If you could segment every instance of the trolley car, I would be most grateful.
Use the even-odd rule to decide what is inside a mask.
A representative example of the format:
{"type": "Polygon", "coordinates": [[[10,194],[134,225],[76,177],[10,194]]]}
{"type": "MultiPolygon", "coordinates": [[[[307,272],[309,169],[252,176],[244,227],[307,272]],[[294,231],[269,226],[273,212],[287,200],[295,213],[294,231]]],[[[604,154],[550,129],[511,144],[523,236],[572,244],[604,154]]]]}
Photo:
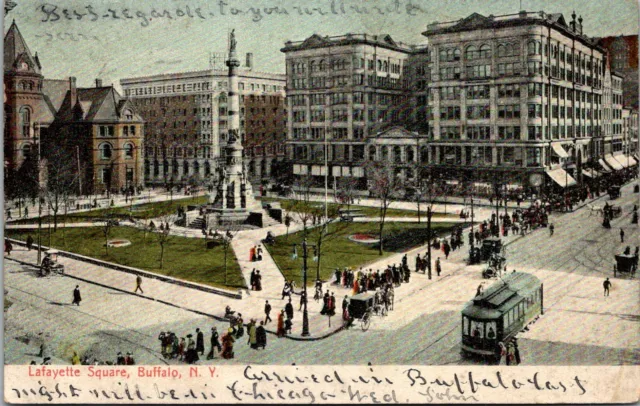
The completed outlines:
{"type": "Polygon", "coordinates": [[[478,356],[495,360],[500,358],[499,342],[506,343],[517,335],[516,334],[540,315],[544,313],[543,300],[543,285],[537,277],[527,273],[515,272],[505,276],[490,286],[466,305],[462,312],[462,340],[461,345],[462,355],[478,356]]]}

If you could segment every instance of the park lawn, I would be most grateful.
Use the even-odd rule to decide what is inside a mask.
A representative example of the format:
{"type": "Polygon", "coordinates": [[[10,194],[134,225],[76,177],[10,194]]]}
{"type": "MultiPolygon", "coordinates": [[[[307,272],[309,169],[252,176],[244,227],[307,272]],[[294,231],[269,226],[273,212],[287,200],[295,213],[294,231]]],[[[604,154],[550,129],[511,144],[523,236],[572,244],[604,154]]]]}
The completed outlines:
{"type": "MultiPolygon", "coordinates": [[[[245,282],[231,247],[227,250],[227,268],[228,284],[224,284],[224,251],[222,245],[207,250],[203,239],[170,236],[165,244],[163,269],[160,269],[160,246],[158,242],[157,234],[147,233],[146,239],[143,231],[130,227],[111,227],[109,239],[123,238],[132,242],[131,246],[115,248],[110,246],[107,256],[104,249],[105,240],[102,227],[70,228],[64,230],[60,229],[51,235],[51,246],[58,249],[75,253],[176,278],[218,287],[245,288],[245,282]]],[[[24,241],[30,233],[37,241],[37,230],[15,230],[7,229],[4,235],[24,241]]],[[[42,229],[42,244],[48,247],[49,241],[48,229],[42,229]]]]}
{"type": "MultiPolygon", "coordinates": [[[[94,220],[103,218],[108,215],[119,217],[128,216],[131,214],[134,218],[145,219],[150,219],[177,213],[177,206],[200,205],[208,203],[208,196],[199,196],[189,198],[166,201],[137,204],[138,205],[98,209],[69,214],[65,216],[63,212],[58,214],[58,224],[67,223],[89,222],[94,220]]],[[[12,224],[32,224],[38,220],[34,219],[21,219],[12,222],[12,224]]],[[[43,216],[43,222],[53,222],[53,216],[43,216]]]]}
{"type": "MultiPolygon", "coordinates": [[[[348,206],[346,204],[328,203],[328,209],[329,211],[341,209],[347,210],[347,206],[350,210],[359,210],[365,217],[380,217],[380,211],[379,207],[357,205],[353,205],[348,206]]],[[[417,218],[418,214],[417,210],[411,210],[388,208],[386,215],[388,217],[398,217],[417,218]]],[[[269,197],[261,197],[262,202],[266,202],[275,201],[280,202],[282,208],[286,211],[292,211],[298,201],[290,199],[284,199],[269,197]]],[[[432,218],[444,218],[448,217],[453,218],[458,218],[455,214],[433,213],[432,218]]],[[[312,201],[308,204],[312,207],[320,207],[324,208],[324,203],[319,201],[312,201]]],[[[421,217],[426,223],[426,204],[421,204],[421,217]]],[[[297,210],[305,205],[298,204],[297,210]]]]}
{"type": "MultiPolygon", "coordinates": [[[[337,222],[329,225],[329,233],[323,238],[322,247],[322,255],[320,259],[320,278],[327,281],[333,274],[336,267],[358,269],[381,259],[423,244],[426,240],[427,230],[426,224],[408,223],[386,223],[384,228],[383,255],[379,255],[377,244],[366,244],[353,242],[347,238],[351,235],[358,233],[372,234],[377,237],[379,230],[379,222],[359,223],[337,222]]],[[[293,280],[301,286],[303,261],[301,245],[303,240],[303,231],[299,231],[288,236],[284,235],[276,237],[276,244],[266,246],[287,280],[293,280]],[[293,244],[298,244],[298,260],[292,260],[293,244]]],[[[318,263],[313,261],[313,249],[308,247],[308,284],[312,284],[316,278],[318,263]]],[[[444,234],[456,224],[450,223],[436,223],[432,225],[433,236],[444,234]]],[[[316,244],[321,227],[308,230],[307,244],[316,244]]]]}

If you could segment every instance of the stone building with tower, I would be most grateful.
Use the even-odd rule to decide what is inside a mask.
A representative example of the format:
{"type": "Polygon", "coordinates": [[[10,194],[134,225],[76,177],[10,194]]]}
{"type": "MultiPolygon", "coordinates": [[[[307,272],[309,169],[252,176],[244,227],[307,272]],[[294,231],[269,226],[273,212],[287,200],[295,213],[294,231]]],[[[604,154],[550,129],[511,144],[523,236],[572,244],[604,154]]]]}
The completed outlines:
{"type": "MultiPolygon", "coordinates": [[[[213,69],[190,72],[164,74],[132,78],[121,79],[120,83],[127,98],[131,99],[146,123],[144,171],[146,184],[162,185],[207,184],[224,157],[224,146],[227,141],[229,100],[228,73],[221,66],[213,69]]],[[[285,94],[285,79],[283,75],[253,71],[252,54],[248,54],[244,65],[238,71],[240,106],[240,135],[245,143],[244,158],[250,171],[251,180],[257,183],[264,177],[270,176],[272,161],[284,158],[285,120],[284,106],[285,94]]]]}
{"type": "Polygon", "coordinates": [[[75,76],[65,80],[46,79],[42,73],[42,66],[37,54],[32,54],[14,21],[4,38],[5,122],[4,142],[5,168],[9,176],[16,173],[27,158],[38,159],[42,164],[50,158],[58,160],[62,157],[74,163],[68,167],[78,175],[72,193],[90,194],[142,185],[144,122],[136,112],[135,107],[111,86],[105,86],[97,79],[95,87],[78,88],[75,76]]]}

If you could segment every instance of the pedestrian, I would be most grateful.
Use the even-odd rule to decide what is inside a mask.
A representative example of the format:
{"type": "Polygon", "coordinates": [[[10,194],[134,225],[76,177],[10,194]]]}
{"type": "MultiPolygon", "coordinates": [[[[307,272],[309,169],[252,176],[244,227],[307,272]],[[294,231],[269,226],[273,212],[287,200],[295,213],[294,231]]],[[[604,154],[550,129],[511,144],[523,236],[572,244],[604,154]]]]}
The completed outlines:
{"type": "Polygon", "coordinates": [[[134,293],[137,293],[138,290],[140,290],[140,293],[144,294],[144,293],[141,287],[142,279],[140,275],[139,274],[136,278],[136,287],[134,291],[134,293]]]}
{"type": "Polygon", "coordinates": [[[293,325],[292,319],[289,319],[287,318],[284,323],[285,323],[284,329],[285,335],[287,334],[291,334],[292,332],[292,323],[293,325]]]}
{"type": "Polygon", "coordinates": [[[621,243],[624,243],[624,238],[625,234],[623,229],[621,227],[620,232],[620,237],[621,243]]]}
{"type": "Polygon", "coordinates": [[[476,297],[481,295],[483,292],[483,287],[482,283],[478,286],[476,294],[476,297]]]}
{"type": "Polygon", "coordinates": [[[291,298],[291,294],[292,288],[288,281],[287,283],[286,280],[282,291],[282,296],[281,300],[284,300],[285,296],[287,296],[290,298],[291,298]]]}
{"type": "Polygon", "coordinates": [[[79,287],[77,284],[73,292],[73,298],[72,305],[74,304],[78,306],[80,306],[80,303],[82,299],[79,287]]]}
{"type": "Polygon", "coordinates": [[[258,348],[257,344],[257,340],[256,321],[253,319],[251,319],[249,324],[247,328],[248,332],[248,340],[247,344],[253,349],[257,349],[258,348]]]}
{"type": "Polygon", "coordinates": [[[553,223],[552,222],[549,226],[550,237],[551,236],[553,236],[554,232],[554,230],[555,228],[553,223]]]}
{"type": "Polygon", "coordinates": [[[28,235],[26,242],[27,249],[30,251],[33,247],[34,240],[32,236],[30,235],[28,235]]]}
{"type": "Polygon", "coordinates": [[[125,365],[125,358],[120,351],[119,353],[118,351],[116,361],[116,365],[125,365]]]}
{"type": "Polygon", "coordinates": [[[214,358],[215,358],[215,351],[213,351],[217,348],[219,354],[223,350],[219,341],[219,335],[217,331],[217,328],[215,326],[211,328],[211,337],[210,339],[211,349],[207,356],[208,361],[214,358]]]}
{"type": "Polygon", "coordinates": [[[192,338],[192,334],[188,334],[187,337],[187,350],[184,358],[185,360],[188,364],[192,364],[199,360],[198,353],[196,349],[196,345],[193,339],[192,338]]]}
{"type": "Polygon", "coordinates": [[[260,291],[262,290],[261,283],[262,275],[260,274],[260,270],[258,270],[256,271],[255,280],[255,289],[256,291],[260,291]]]}
{"type": "Polygon", "coordinates": [[[250,284],[251,290],[256,290],[255,288],[256,270],[254,267],[250,275],[250,284]]]}
{"type": "Polygon", "coordinates": [[[440,276],[442,270],[441,267],[440,257],[438,257],[436,261],[436,270],[437,276],[440,276]]]}
{"type": "Polygon", "coordinates": [[[10,256],[11,254],[12,249],[12,245],[10,241],[7,239],[5,239],[5,251],[7,254],[7,256],[10,256]]]}
{"type": "Polygon", "coordinates": [[[9,209],[7,209],[7,220],[13,219],[12,218],[11,210],[9,209]]]}
{"type": "Polygon", "coordinates": [[[277,332],[276,332],[278,337],[282,337],[285,335],[284,322],[284,309],[283,309],[278,316],[277,325],[277,332]]]}
{"type": "Polygon", "coordinates": [[[292,259],[295,260],[298,258],[297,244],[294,244],[293,246],[292,259]]]}
{"type": "Polygon", "coordinates": [[[200,355],[204,355],[205,348],[204,343],[204,336],[202,330],[201,332],[199,328],[196,328],[196,350],[200,355]]]}
{"type": "Polygon", "coordinates": [[[250,250],[250,262],[254,262],[255,260],[256,252],[256,248],[254,245],[250,250]]]}
{"type": "Polygon", "coordinates": [[[256,348],[260,348],[261,346],[264,350],[266,348],[267,340],[266,331],[263,325],[263,322],[261,321],[259,326],[256,329],[256,339],[257,343],[256,348]]]}
{"type": "Polygon", "coordinates": [[[301,292],[300,299],[300,304],[299,311],[301,311],[303,307],[307,302],[307,295],[306,290],[304,290],[301,292]]]}
{"type": "Polygon", "coordinates": [[[234,358],[233,344],[235,340],[233,336],[233,329],[229,328],[226,334],[223,335],[222,340],[222,352],[221,354],[224,359],[229,359],[234,358]]]}
{"type": "Polygon", "coordinates": [[[270,312],[272,308],[268,301],[267,299],[264,307],[265,317],[266,315],[264,323],[266,324],[270,321],[272,321],[272,319],[270,317],[270,312]]]}
{"type": "Polygon", "coordinates": [[[289,301],[288,302],[285,306],[285,312],[287,316],[288,319],[292,319],[293,317],[294,311],[293,306],[291,302],[291,297],[289,297],[289,301]]]}
{"type": "Polygon", "coordinates": [[[604,291],[604,295],[605,297],[609,296],[609,292],[612,285],[608,278],[606,278],[606,279],[603,283],[604,291]]]}
{"type": "Polygon", "coordinates": [[[262,259],[262,253],[263,251],[261,246],[258,246],[256,252],[256,261],[261,261],[262,259]]]}

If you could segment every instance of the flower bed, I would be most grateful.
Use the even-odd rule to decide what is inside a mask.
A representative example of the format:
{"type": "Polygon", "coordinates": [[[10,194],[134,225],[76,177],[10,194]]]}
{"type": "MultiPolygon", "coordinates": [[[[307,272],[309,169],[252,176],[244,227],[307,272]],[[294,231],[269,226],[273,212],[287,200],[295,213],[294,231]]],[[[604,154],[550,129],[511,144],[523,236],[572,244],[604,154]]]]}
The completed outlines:
{"type": "Polygon", "coordinates": [[[131,245],[131,243],[129,240],[123,239],[114,239],[108,241],[107,244],[108,247],[114,247],[116,248],[121,247],[125,247],[131,245]]]}
{"type": "Polygon", "coordinates": [[[379,238],[376,236],[369,234],[365,234],[359,233],[357,234],[353,234],[349,236],[349,240],[360,243],[369,244],[379,243],[379,238]]]}

